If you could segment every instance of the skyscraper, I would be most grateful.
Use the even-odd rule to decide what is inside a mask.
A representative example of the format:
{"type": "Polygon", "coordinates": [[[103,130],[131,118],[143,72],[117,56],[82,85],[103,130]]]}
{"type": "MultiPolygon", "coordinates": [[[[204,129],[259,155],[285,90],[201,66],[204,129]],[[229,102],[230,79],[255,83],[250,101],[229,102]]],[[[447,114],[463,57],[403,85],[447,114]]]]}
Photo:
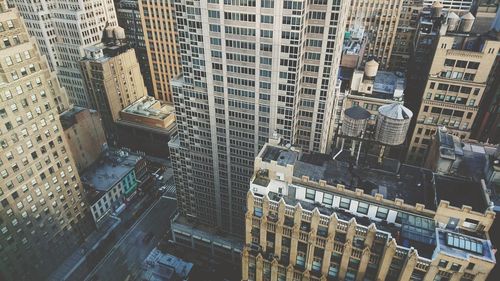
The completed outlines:
{"type": "Polygon", "coordinates": [[[179,0],[175,3],[183,75],[171,83],[178,127],[178,136],[170,142],[171,155],[177,189],[178,205],[181,215],[195,221],[213,226],[220,230],[242,235],[244,228],[244,218],[248,181],[253,172],[253,162],[256,154],[275,131],[283,136],[286,142],[296,144],[306,151],[324,152],[329,150],[331,138],[330,121],[332,117],[333,102],[338,90],[337,74],[345,29],[348,1],[321,0],[307,1],[282,1],[264,0],[260,1],[214,0],[197,2],[179,0]]]}
{"type": "Polygon", "coordinates": [[[50,71],[46,58],[39,52],[35,39],[29,35],[17,9],[8,9],[4,1],[0,1],[0,35],[1,39],[0,68],[2,75],[0,86],[1,101],[0,106],[1,130],[0,139],[1,148],[0,159],[0,253],[0,280],[42,280],[74,247],[85,236],[80,233],[86,231],[78,226],[85,221],[87,207],[82,197],[82,189],[76,166],[70,153],[59,118],[59,113],[67,107],[64,90],[60,86],[54,72],[50,71]]]}
{"type": "Polygon", "coordinates": [[[113,0],[69,1],[51,1],[43,0],[35,2],[28,0],[11,0],[9,4],[14,4],[18,9],[25,22],[30,35],[36,38],[40,47],[40,51],[46,56],[51,69],[57,71],[57,76],[62,86],[66,89],[70,102],[79,106],[91,108],[92,104],[90,98],[86,93],[78,61],[84,56],[84,49],[101,41],[105,26],[117,27],[117,22],[113,0]]]}
{"type": "Polygon", "coordinates": [[[348,30],[352,32],[356,32],[362,29],[366,36],[365,40],[368,40],[364,54],[364,62],[370,57],[375,57],[380,62],[381,68],[385,69],[389,66],[392,50],[395,43],[396,32],[403,4],[403,0],[352,0],[348,18],[348,30]]]}
{"type": "Polygon", "coordinates": [[[157,99],[169,102],[172,102],[172,97],[170,83],[172,79],[180,73],[181,69],[180,57],[178,47],[176,25],[174,0],[159,1],[155,0],[141,0],[139,3],[139,12],[141,16],[142,26],[149,65],[153,92],[149,94],[157,99]]]}

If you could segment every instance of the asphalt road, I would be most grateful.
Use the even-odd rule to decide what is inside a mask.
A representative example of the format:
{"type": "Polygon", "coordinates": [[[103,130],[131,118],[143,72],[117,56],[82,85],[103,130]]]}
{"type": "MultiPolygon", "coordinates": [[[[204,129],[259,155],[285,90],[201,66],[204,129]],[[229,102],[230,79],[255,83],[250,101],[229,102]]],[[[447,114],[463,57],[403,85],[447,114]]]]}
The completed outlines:
{"type": "Polygon", "coordinates": [[[93,280],[106,281],[113,281],[136,280],[140,272],[141,264],[150,252],[160,241],[162,236],[170,230],[170,218],[176,209],[176,200],[161,197],[150,210],[147,210],[138,220],[137,224],[128,230],[124,237],[122,237],[112,249],[101,261],[96,267],[92,273],[88,275],[85,281],[93,280]],[[143,243],[143,238],[149,232],[153,232],[154,236],[148,243],[143,243]]]}

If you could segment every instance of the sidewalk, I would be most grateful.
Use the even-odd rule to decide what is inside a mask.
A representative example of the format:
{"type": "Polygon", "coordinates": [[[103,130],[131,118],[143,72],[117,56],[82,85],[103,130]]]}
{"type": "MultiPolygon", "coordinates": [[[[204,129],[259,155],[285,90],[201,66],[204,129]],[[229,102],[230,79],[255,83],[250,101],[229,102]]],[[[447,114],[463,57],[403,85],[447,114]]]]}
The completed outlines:
{"type": "Polygon", "coordinates": [[[105,239],[109,234],[114,229],[120,224],[121,220],[118,218],[109,216],[106,220],[101,226],[101,227],[89,235],[83,244],[70,256],[48,277],[47,281],[58,281],[65,280],[85,261],[86,255],[99,245],[101,241],[105,239]]]}
{"type": "Polygon", "coordinates": [[[76,274],[78,276],[85,271],[81,268],[83,263],[85,262],[88,254],[90,253],[100,245],[102,241],[106,239],[112,231],[117,231],[117,227],[119,233],[128,229],[133,221],[136,219],[135,217],[140,210],[147,204],[152,197],[150,196],[144,196],[142,197],[136,197],[132,199],[131,203],[119,217],[109,216],[98,229],[88,236],[85,242],[54,271],[47,279],[47,281],[57,281],[70,280],[74,279],[72,275],[76,274]]]}

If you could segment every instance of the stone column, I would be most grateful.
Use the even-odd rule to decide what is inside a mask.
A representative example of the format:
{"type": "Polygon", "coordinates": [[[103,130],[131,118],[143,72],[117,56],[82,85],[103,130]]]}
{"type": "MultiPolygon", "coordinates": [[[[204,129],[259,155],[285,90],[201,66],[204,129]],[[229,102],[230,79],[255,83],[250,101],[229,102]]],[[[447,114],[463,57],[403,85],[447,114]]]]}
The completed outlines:
{"type": "Polygon", "coordinates": [[[377,230],[375,224],[374,225],[373,223],[369,225],[368,228],[367,234],[365,239],[365,243],[364,243],[367,247],[371,248],[375,240],[375,238],[377,230]]]}
{"type": "Polygon", "coordinates": [[[339,280],[344,280],[346,274],[349,261],[352,251],[352,239],[354,238],[356,229],[356,223],[354,218],[349,221],[348,229],[347,227],[346,241],[344,245],[344,251],[343,253],[339,271],[339,280]]]}
{"type": "Polygon", "coordinates": [[[251,240],[252,221],[254,206],[254,199],[252,193],[253,192],[248,191],[247,194],[247,211],[245,215],[245,242],[246,244],[250,244],[252,239],[251,240]]]}
{"type": "Polygon", "coordinates": [[[267,247],[267,216],[265,215],[263,215],[262,219],[261,217],[260,228],[260,239],[259,243],[262,248],[262,251],[265,252],[267,247]]]}
{"type": "Polygon", "coordinates": [[[278,263],[276,259],[273,259],[271,263],[271,281],[277,281],[278,279],[278,263]]]}
{"type": "Polygon", "coordinates": [[[263,205],[262,207],[263,211],[263,215],[261,219],[260,228],[260,244],[264,253],[267,249],[267,216],[269,213],[269,199],[267,195],[266,194],[263,198],[263,205]]]}
{"type": "Polygon", "coordinates": [[[385,249],[382,255],[382,260],[380,261],[379,270],[377,276],[377,281],[384,281],[386,278],[391,262],[396,250],[396,244],[395,239],[391,238],[393,239],[389,240],[385,247],[385,249]]]}
{"type": "Polygon", "coordinates": [[[278,221],[278,222],[276,225],[275,240],[274,255],[280,258],[281,258],[282,244],[283,226],[283,222],[278,221]]]}
{"type": "Polygon", "coordinates": [[[424,281],[434,281],[436,275],[439,271],[438,267],[436,265],[432,264],[431,264],[428,271],[427,272],[423,280],[424,281]]]}
{"type": "Polygon", "coordinates": [[[356,281],[362,281],[364,278],[369,261],[371,253],[370,249],[369,247],[365,247],[362,253],[362,257],[361,258],[359,267],[356,279],[356,281]]]}
{"type": "Polygon", "coordinates": [[[263,260],[264,260],[261,254],[259,253],[256,258],[256,276],[255,274],[256,279],[254,280],[258,281],[262,281],[263,279],[263,260]]]}
{"type": "Polygon", "coordinates": [[[314,255],[314,253],[316,245],[317,229],[319,225],[320,214],[318,209],[316,208],[315,208],[312,213],[311,222],[311,226],[309,234],[308,248],[307,252],[306,261],[306,269],[308,270],[312,270],[312,266],[314,255]]]}
{"type": "Polygon", "coordinates": [[[245,247],[244,246],[242,253],[242,280],[248,280],[249,276],[248,277],[249,257],[248,249],[245,247]]]}
{"type": "Polygon", "coordinates": [[[306,269],[304,273],[303,272],[302,281],[309,281],[311,280],[310,271],[306,269]]]}
{"type": "Polygon", "coordinates": [[[252,227],[252,221],[253,215],[251,211],[249,210],[248,210],[245,215],[245,244],[251,244],[252,240],[252,233],[251,235],[252,227]]]}
{"type": "Polygon", "coordinates": [[[300,227],[302,216],[302,209],[300,205],[301,204],[297,204],[295,208],[294,219],[294,225],[292,229],[291,245],[290,254],[290,263],[294,265],[296,264],[297,252],[298,243],[300,227]]]}
{"type": "Polygon", "coordinates": [[[334,233],[329,232],[326,241],[322,263],[321,272],[323,276],[327,276],[329,271],[330,263],[333,250],[334,237],[334,233]]]}
{"type": "Polygon", "coordinates": [[[417,252],[412,248],[411,247],[407,258],[400,274],[400,276],[399,280],[402,281],[409,281],[415,267],[417,263],[418,257],[417,252]]]}
{"type": "Polygon", "coordinates": [[[275,255],[281,258],[282,245],[283,227],[285,215],[285,203],[283,198],[281,198],[278,204],[278,220],[276,223],[275,245],[275,252],[274,250],[275,255]]]}
{"type": "Polygon", "coordinates": [[[286,280],[293,280],[294,272],[294,268],[292,264],[289,264],[287,268],[286,275],[286,280]]]}

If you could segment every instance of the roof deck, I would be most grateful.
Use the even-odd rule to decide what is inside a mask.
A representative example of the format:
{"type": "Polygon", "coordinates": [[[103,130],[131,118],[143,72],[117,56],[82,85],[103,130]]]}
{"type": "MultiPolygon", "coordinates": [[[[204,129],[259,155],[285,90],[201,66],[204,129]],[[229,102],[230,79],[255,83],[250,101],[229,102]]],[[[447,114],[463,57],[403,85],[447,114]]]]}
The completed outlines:
{"type": "Polygon", "coordinates": [[[393,200],[398,198],[411,205],[418,203],[425,205],[427,209],[435,210],[436,206],[432,180],[433,176],[430,171],[413,166],[401,165],[399,170],[393,171],[378,169],[372,169],[364,167],[355,167],[347,162],[332,160],[331,157],[325,155],[320,157],[316,155],[312,156],[304,155],[296,164],[294,168],[294,177],[299,178],[306,176],[311,180],[315,181],[324,180],[330,185],[342,184],[348,189],[354,190],[357,188],[363,189],[366,194],[374,195],[378,193],[383,195],[385,199],[393,200]]]}
{"type": "Polygon", "coordinates": [[[82,175],[82,182],[96,190],[96,191],[105,192],[110,189],[135,168],[135,164],[142,158],[140,156],[118,151],[106,151],[104,155],[82,175]]]}
{"type": "Polygon", "coordinates": [[[263,151],[262,156],[262,160],[269,163],[272,161],[276,161],[278,165],[283,166],[289,165],[290,164],[292,165],[297,161],[298,157],[298,153],[295,151],[290,150],[279,147],[268,145],[267,145],[265,150],[263,151]]]}

